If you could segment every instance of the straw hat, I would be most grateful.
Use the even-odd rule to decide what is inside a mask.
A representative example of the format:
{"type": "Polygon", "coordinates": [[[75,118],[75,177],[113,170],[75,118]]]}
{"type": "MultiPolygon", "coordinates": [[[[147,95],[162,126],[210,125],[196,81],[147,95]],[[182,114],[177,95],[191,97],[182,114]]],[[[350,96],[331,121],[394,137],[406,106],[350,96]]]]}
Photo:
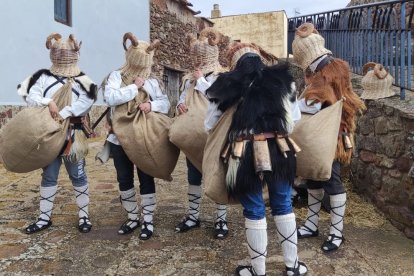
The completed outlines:
{"type": "Polygon", "coordinates": [[[217,71],[221,69],[219,62],[219,49],[217,45],[220,41],[221,35],[219,32],[212,28],[205,28],[200,34],[199,38],[197,39],[191,34],[187,35],[187,41],[189,45],[192,62],[193,69],[199,68],[204,74],[217,71]]]}
{"type": "Polygon", "coordinates": [[[326,54],[332,54],[332,52],[325,48],[325,40],[318,32],[315,28],[313,24],[309,23],[304,23],[297,29],[295,33],[295,37],[292,43],[292,49],[295,62],[304,70],[310,66],[313,61],[326,54]]]}
{"type": "Polygon", "coordinates": [[[261,57],[263,62],[268,65],[271,65],[276,63],[278,59],[273,55],[267,52],[262,48],[261,47],[254,43],[249,43],[233,42],[228,48],[226,56],[228,61],[229,61],[230,69],[234,69],[238,61],[244,54],[249,53],[254,53],[260,56],[261,57]]]}
{"type": "Polygon", "coordinates": [[[159,47],[161,41],[157,40],[151,43],[139,40],[130,32],[124,34],[123,41],[123,46],[125,50],[126,61],[121,69],[121,73],[126,81],[128,83],[134,80],[138,76],[142,78],[147,79],[150,75],[151,71],[151,67],[153,63],[153,58],[155,50],[159,47]],[[131,45],[128,47],[126,46],[127,40],[131,41],[131,45]]]}
{"type": "Polygon", "coordinates": [[[363,88],[363,92],[360,98],[367,99],[379,99],[394,96],[395,94],[392,88],[393,78],[385,69],[382,64],[377,64],[373,62],[365,64],[363,68],[363,72],[364,76],[361,81],[361,84],[363,88]],[[367,71],[372,68],[374,70],[367,71]]]}
{"type": "Polygon", "coordinates": [[[50,50],[50,57],[52,64],[50,71],[54,74],[59,76],[70,77],[78,76],[81,72],[78,66],[79,55],[79,51],[81,43],[78,44],[73,34],[71,34],[67,40],[63,41],[61,35],[57,33],[53,33],[47,37],[46,44],[46,48],[50,50]]]}

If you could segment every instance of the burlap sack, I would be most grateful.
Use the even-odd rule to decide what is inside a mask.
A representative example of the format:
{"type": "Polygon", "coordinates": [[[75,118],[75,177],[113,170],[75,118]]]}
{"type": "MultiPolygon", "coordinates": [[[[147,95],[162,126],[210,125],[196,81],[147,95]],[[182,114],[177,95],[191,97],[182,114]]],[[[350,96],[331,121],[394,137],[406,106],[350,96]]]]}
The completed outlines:
{"type": "Polygon", "coordinates": [[[202,170],[203,174],[205,189],[205,195],[217,203],[224,204],[233,203],[235,202],[229,202],[229,199],[226,188],[226,169],[222,159],[220,156],[228,138],[228,132],[232,121],[233,115],[237,107],[237,104],[227,110],[221,117],[215,126],[210,132],[204,149],[203,164],[202,170]]]}
{"type": "MultiPolygon", "coordinates": [[[[20,173],[26,173],[49,165],[60,153],[65,142],[69,121],[67,118],[61,125],[51,117],[48,107],[30,107],[22,110],[13,118],[8,123],[2,130],[0,134],[0,154],[6,169],[13,172],[20,173]]],[[[53,99],[60,109],[70,104],[72,96],[72,85],[70,80],[54,94],[53,99]]]]}
{"type": "MultiPolygon", "coordinates": [[[[240,202],[234,198],[229,198],[226,187],[226,177],[227,169],[220,156],[228,138],[228,133],[234,113],[237,108],[237,104],[236,104],[225,112],[209,134],[207,140],[204,150],[203,165],[203,176],[205,188],[205,195],[215,202],[221,204],[239,204],[240,202]]],[[[267,184],[263,188],[263,198],[266,204],[268,205],[269,198],[267,184]]]]}
{"type": "Polygon", "coordinates": [[[141,88],[136,98],[127,103],[115,107],[112,120],[113,130],[128,157],[137,167],[148,175],[170,181],[172,180],[171,174],[175,167],[179,156],[179,149],[172,144],[168,138],[168,130],[173,120],[164,114],[154,112],[150,112],[146,114],[138,109],[139,104],[148,101],[148,94],[141,88]]]}
{"type": "Polygon", "coordinates": [[[188,106],[188,112],[180,115],[175,118],[173,123],[170,128],[169,133],[169,140],[180,149],[197,169],[201,172],[202,170],[203,152],[205,144],[207,140],[207,133],[204,126],[204,121],[206,114],[208,105],[208,101],[205,96],[200,93],[202,92],[195,91],[193,87],[187,92],[185,104],[188,106]]]}
{"type": "Polygon", "coordinates": [[[297,169],[296,174],[303,178],[318,181],[325,181],[330,179],[331,175],[332,164],[335,156],[342,113],[343,100],[342,100],[324,109],[313,115],[305,114],[302,113],[302,117],[300,121],[296,123],[294,130],[291,136],[300,147],[303,150],[297,154],[297,169]]]}

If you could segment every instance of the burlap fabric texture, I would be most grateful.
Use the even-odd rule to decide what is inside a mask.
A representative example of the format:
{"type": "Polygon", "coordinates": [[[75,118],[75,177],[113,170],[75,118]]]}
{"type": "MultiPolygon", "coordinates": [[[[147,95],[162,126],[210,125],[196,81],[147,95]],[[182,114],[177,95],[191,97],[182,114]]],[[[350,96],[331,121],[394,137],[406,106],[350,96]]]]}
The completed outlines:
{"type": "MultiPolygon", "coordinates": [[[[6,169],[13,172],[20,173],[24,173],[45,167],[58,157],[66,140],[68,125],[69,127],[69,119],[67,119],[61,124],[55,121],[51,116],[48,107],[30,107],[22,110],[1,129],[0,138],[0,154],[6,169]]],[[[53,96],[52,98],[60,110],[71,103],[72,93],[72,80],[69,80],[66,84],[61,87],[53,96]]]]}
{"type": "Polygon", "coordinates": [[[81,72],[78,66],[79,56],[79,52],[81,43],[78,44],[73,34],[71,34],[67,40],[63,41],[61,35],[57,33],[53,33],[47,38],[46,45],[47,49],[50,49],[50,57],[52,64],[50,71],[54,74],[59,76],[70,77],[78,76],[81,72]]]}
{"type": "MultiPolygon", "coordinates": [[[[226,186],[226,182],[227,166],[221,157],[222,151],[228,140],[228,134],[234,114],[237,108],[238,104],[236,104],[226,111],[225,111],[213,129],[209,133],[204,150],[203,163],[203,175],[205,191],[206,196],[215,202],[221,204],[241,204],[237,199],[229,197],[226,186]]],[[[268,204],[269,196],[267,186],[263,187],[263,188],[263,198],[267,205],[268,204]]]]}
{"type": "Polygon", "coordinates": [[[137,108],[140,103],[148,102],[149,98],[148,93],[141,87],[135,99],[114,108],[112,122],[113,130],[129,159],[142,171],[151,176],[169,181],[172,180],[171,174],[175,167],[179,156],[179,149],[169,141],[168,134],[168,130],[172,123],[172,119],[162,113],[150,112],[146,114],[137,108]]]}
{"type": "Polygon", "coordinates": [[[201,172],[202,170],[203,152],[207,138],[207,133],[204,126],[204,120],[206,115],[208,104],[207,98],[200,92],[194,89],[194,83],[187,93],[185,103],[188,108],[187,112],[175,117],[174,121],[169,130],[169,140],[180,149],[197,169],[201,172]]]}
{"type": "Polygon", "coordinates": [[[337,147],[343,104],[343,99],[324,109],[313,115],[302,113],[302,117],[296,124],[293,133],[290,135],[302,150],[301,152],[297,153],[297,164],[296,175],[306,179],[318,181],[325,181],[330,179],[331,175],[332,164],[334,160],[337,147]]]}
{"type": "Polygon", "coordinates": [[[310,66],[316,59],[326,54],[332,54],[331,51],[325,48],[325,41],[324,39],[315,28],[312,23],[304,23],[299,27],[295,33],[295,37],[292,43],[292,50],[295,62],[304,70],[310,66]]]}
{"type": "Polygon", "coordinates": [[[237,108],[237,104],[225,111],[213,129],[210,130],[204,150],[203,163],[203,173],[205,192],[206,195],[215,202],[222,204],[235,203],[233,202],[229,202],[226,186],[226,175],[227,169],[220,155],[228,140],[228,132],[235,112],[237,108]]]}
{"type": "Polygon", "coordinates": [[[371,62],[366,64],[365,64],[363,68],[363,72],[364,76],[361,81],[361,84],[363,88],[363,93],[361,94],[361,98],[366,99],[378,99],[390,97],[396,95],[392,89],[393,78],[385,69],[382,65],[371,62]],[[368,70],[373,69],[374,70],[368,70]]]}

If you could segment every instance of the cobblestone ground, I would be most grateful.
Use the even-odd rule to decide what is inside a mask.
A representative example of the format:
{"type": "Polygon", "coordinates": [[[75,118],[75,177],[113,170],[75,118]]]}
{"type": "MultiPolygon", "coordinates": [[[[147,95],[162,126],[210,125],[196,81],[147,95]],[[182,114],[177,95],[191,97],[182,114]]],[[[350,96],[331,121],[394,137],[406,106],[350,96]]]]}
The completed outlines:
{"type": "MultiPolygon", "coordinates": [[[[90,146],[91,152],[87,159],[87,170],[90,182],[91,205],[90,210],[93,228],[89,234],[82,234],[77,231],[77,208],[71,184],[65,171],[60,172],[58,195],[55,200],[52,227],[37,234],[26,235],[23,231],[26,226],[38,216],[40,171],[24,174],[12,174],[0,166],[0,275],[184,275],[233,275],[234,267],[247,261],[247,250],[245,240],[243,219],[240,206],[231,206],[228,215],[231,232],[226,240],[219,241],[212,238],[214,205],[208,198],[203,199],[201,228],[184,234],[174,233],[174,225],[183,218],[186,208],[186,171],[184,158],[181,156],[171,183],[157,180],[157,194],[158,204],[155,217],[155,230],[153,238],[147,241],[138,240],[138,232],[125,236],[117,235],[118,228],[127,216],[119,204],[117,185],[112,160],[103,165],[93,160],[96,152],[102,146],[102,141],[91,141],[90,146]]],[[[324,234],[312,239],[300,241],[299,246],[300,257],[310,268],[309,275],[413,275],[414,267],[414,242],[406,238],[398,231],[376,213],[371,205],[362,202],[362,209],[373,210],[369,212],[350,212],[346,218],[345,232],[346,242],[337,252],[328,255],[321,253],[320,246],[328,229],[327,215],[323,214],[320,231],[324,234]]],[[[269,239],[267,267],[268,275],[280,275],[284,268],[280,247],[277,243],[275,226],[270,216],[268,217],[269,239]]],[[[304,218],[306,209],[295,209],[301,222],[304,218]]],[[[351,195],[348,210],[353,208],[353,201],[362,201],[355,195],[351,195]]]]}

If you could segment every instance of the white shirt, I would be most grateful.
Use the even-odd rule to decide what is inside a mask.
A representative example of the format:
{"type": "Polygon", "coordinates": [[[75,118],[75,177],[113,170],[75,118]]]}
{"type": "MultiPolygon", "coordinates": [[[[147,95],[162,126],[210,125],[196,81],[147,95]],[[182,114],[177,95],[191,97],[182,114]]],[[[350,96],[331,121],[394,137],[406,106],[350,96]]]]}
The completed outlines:
{"type": "MultiPolygon", "coordinates": [[[[43,96],[44,92],[49,86],[57,81],[55,77],[42,74],[35,84],[30,88],[29,93],[26,99],[28,106],[34,107],[39,106],[47,106],[52,100],[52,96],[64,85],[60,82],[51,87],[47,92],[45,96],[43,96]]],[[[70,117],[74,117],[83,116],[87,114],[91,108],[94,102],[94,99],[89,98],[86,92],[77,82],[73,81],[72,86],[79,94],[79,97],[76,93],[72,91],[72,100],[71,105],[66,106],[59,111],[60,116],[64,119],[70,117]]],[[[66,82],[67,78],[62,81],[66,82]]]]}
{"type": "MultiPolygon", "coordinates": [[[[121,88],[122,80],[120,71],[113,71],[109,76],[106,84],[104,90],[104,100],[110,107],[114,107],[128,102],[134,99],[139,93],[138,88],[135,84],[128,85],[121,88]]],[[[170,103],[168,99],[167,95],[163,94],[158,83],[157,79],[147,79],[144,83],[143,87],[148,93],[151,99],[149,102],[151,103],[151,112],[157,112],[167,114],[170,108],[170,103]]],[[[115,134],[110,134],[107,139],[108,141],[117,145],[121,145],[115,134]]]]}
{"type": "Polygon", "coordinates": [[[307,101],[303,98],[298,101],[298,104],[300,111],[306,113],[310,114],[314,114],[320,111],[322,106],[323,105],[319,102],[314,102],[313,100],[309,100],[307,101]]]}
{"type": "MultiPolygon", "coordinates": [[[[205,129],[208,131],[213,128],[216,123],[223,113],[217,108],[219,106],[215,103],[209,102],[206,115],[204,122],[205,129]]],[[[211,74],[206,77],[200,77],[196,82],[194,89],[202,93],[206,97],[206,92],[209,87],[214,83],[218,76],[211,74]]],[[[191,85],[190,81],[186,81],[184,88],[180,96],[177,106],[180,104],[185,102],[186,95],[188,90],[190,89],[191,85]]]]}

